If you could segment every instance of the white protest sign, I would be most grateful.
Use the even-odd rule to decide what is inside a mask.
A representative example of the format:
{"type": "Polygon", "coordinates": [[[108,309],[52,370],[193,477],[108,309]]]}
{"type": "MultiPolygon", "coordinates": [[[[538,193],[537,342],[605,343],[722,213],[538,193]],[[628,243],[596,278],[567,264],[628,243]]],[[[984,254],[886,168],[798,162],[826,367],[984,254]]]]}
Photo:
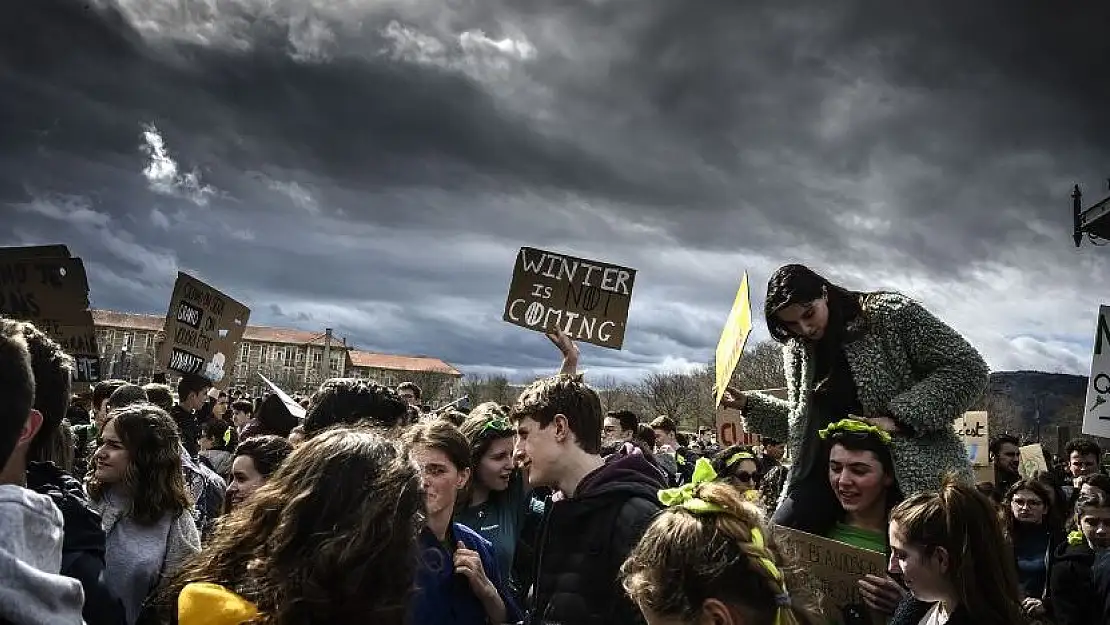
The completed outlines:
{"type": "Polygon", "coordinates": [[[307,411],[302,406],[275,384],[259,372],[258,374],[274,393],[279,398],[294,417],[300,420],[304,419],[307,411]]]}
{"type": "Polygon", "coordinates": [[[1110,319],[1110,306],[1102,305],[1097,316],[1093,356],[1083,417],[1082,434],[1110,437],[1110,319]]]}
{"type": "Polygon", "coordinates": [[[1032,479],[1037,471],[1047,472],[1048,468],[1043,449],[1040,444],[1035,443],[1019,447],[1020,458],[1019,473],[1023,479],[1032,479]]]}

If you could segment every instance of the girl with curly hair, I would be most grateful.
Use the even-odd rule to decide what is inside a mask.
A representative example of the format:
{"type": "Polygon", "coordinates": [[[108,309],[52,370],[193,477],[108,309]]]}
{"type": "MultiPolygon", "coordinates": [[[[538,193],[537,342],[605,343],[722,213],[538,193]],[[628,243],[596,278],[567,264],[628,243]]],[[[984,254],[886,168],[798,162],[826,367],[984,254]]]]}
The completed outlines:
{"type": "Polygon", "coordinates": [[[136,622],[143,603],[165,578],[173,576],[190,556],[200,550],[200,536],[192,516],[181,465],[181,446],[176,425],[169,415],[151,403],[136,403],[112,411],[100,435],[100,444],[93,457],[93,465],[85,482],[91,505],[101,516],[101,524],[106,536],[104,579],[110,591],[122,601],[128,625],[136,622]]]}
{"type": "Polygon", "coordinates": [[[220,522],[208,546],[177,576],[158,600],[159,622],[177,622],[181,625],[238,625],[244,623],[263,625],[404,625],[417,560],[416,538],[423,524],[421,515],[423,496],[417,470],[400,445],[367,429],[340,426],[319,433],[295,449],[266,483],[220,522]]]}

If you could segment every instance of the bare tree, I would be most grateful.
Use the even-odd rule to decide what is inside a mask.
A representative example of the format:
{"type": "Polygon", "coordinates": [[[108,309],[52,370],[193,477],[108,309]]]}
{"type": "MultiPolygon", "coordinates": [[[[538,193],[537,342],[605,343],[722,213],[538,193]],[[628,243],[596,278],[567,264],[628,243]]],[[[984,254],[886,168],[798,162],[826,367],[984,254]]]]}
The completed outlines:
{"type": "Polygon", "coordinates": [[[1022,418],[1020,406],[1008,397],[1000,394],[994,394],[987,397],[987,406],[989,421],[989,432],[992,437],[1002,434],[1009,434],[1020,437],[1028,435],[1027,428],[1022,418]]]}
{"type": "MultiPolygon", "coordinates": [[[[660,372],[648,374],[637,387],[638,393],[646,408],[656,415],[669,415],[676,423],[683,422],[688,425],[697,421],[699,385],[695,376],[679,372],[660,372]]],[[[645,420],[649,420],[652,415],[645,415],[645,420]]]]}
{"type": "Polygon", "coordinates": [[[734,384],[740,388],[750,390],[781,388],[786,386],[781,345],[772,341],[762,341],[746,349],[737,366],[732,378],[734,384]]]}
{"type": "Polygon", "coordinates": [[[432,405],[433,407],[454,399],[445,397],[450,388],[452,379],[450,375],[445,372],[431,370],[433,371],[411,371],[397,374],[405,381],[412,382],[421,388],[421,403],[432,405]]]}

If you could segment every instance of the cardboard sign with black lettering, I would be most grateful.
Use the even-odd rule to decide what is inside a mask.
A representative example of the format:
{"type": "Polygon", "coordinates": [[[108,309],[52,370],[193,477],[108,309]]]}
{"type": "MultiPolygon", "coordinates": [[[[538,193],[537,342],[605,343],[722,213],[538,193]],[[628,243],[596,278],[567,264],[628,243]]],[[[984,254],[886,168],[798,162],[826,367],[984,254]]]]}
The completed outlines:
{"type": "Polygon", "coordinates": [[[192,276],[179,272],[171,300],[165,325],[165,337],[159,355],[159,364],[169,370],[182,374],[197,374],[209,379],[216,388],[224,389],[230,384],[239,344],[247,325],[250,311],[246,306],[192,276]]]}
{"type": "Polygon", "coordinates": [[[100,361],[93,320],[89,306],[87,277],[82,261],[78,258],[72,258],[64,245],[17,248],[0,248],[0,314],[11,318],[30,322],[59,344],[75,361],[76,368],[74,380],[79,383],[94,383],[100,380],[100,361]]]}
{"type": "Polygon", "coordinates": [[[781,550],[801,572],[800,585],[814,593],[820,601],[821,609],[828,622],[843,625],[860,622],[867,622],[877,625],[887,622],[881,615],[869,609],[860,594],[858,581],[867,575],[882,576],[886,574],[887,558],[885,554],[863,549],[814,535],[775,525],[773,534],[781,550]]]}
{"type": "Polygon", "coordinates": [[[518,254],[503,316],[503,320],[528,329],[548,333],[560,328],[573,339],[615,349],[622,348],[636,270],[605,263],[577,258],[524,246],[518,254]]]}

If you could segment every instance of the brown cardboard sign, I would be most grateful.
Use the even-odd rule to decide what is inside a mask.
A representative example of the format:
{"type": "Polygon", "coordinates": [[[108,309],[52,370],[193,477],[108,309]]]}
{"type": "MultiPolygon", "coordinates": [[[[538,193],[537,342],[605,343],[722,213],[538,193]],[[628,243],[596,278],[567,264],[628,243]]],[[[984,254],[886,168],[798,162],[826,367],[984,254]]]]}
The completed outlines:
{"type": "Polygon", "coordinates": [[[636,270],[606,263],[578,258],[523,246],[518,254],[502,320],[540,332],[553,332],[557,327],[573,339],[615,349],[622,348],[636,270]]]}
{"type": "Polygon", "coordinates": [[[984,467],[989,465],[989,420],[987,411],[968,411],[955,422],[956,431],[963,441],[967,450],[969,459],[973,467],[984,467]]]}
{"type": "Polygon", "coordinates": [[[761,436],[748,432],[744,429],[739,410],[719,408],[716,413],[716,432],[718,444],[723,448],[736,445],[756,446],[762,444],[761,436]]]}
{"type": "Polygon", "coordinates": [[[217,388],[225,389],[231,381],[238,348],[249,318],[249,309],[239,302],[192,276],[179,272],[172,295],[165,325],[165,339],[159,352],[158,362],[162,367],[180,374],[197,374],[209,379],[217,388]]]}
{"type": "Polygon", "coordinates": [[[859,591],[858,581],[868,574],[880,576],[886,575],[887,559],[885,554],[863,549],[814,535],[775,525],[774,535],[778,544],[784,553],[800,571],[802,586],[814,592],[820,600],[822,611],[828,621],[840,625],[861,621],[852,615],[870,616],[868,622],[876,624],[887,622],[881,616],[868,608],[859,591]]]}
{"type": "Polygon", "coordinates": [[[90,383],[100,380],[100,361],[93,320],[89,308],[87,276],[81,259],[69,257],[65,246],[42,246],[27,248],[0,248],[0,314],[15,319],[29,321],[61,345],[76,361],[75,381],[90,383]]]}

